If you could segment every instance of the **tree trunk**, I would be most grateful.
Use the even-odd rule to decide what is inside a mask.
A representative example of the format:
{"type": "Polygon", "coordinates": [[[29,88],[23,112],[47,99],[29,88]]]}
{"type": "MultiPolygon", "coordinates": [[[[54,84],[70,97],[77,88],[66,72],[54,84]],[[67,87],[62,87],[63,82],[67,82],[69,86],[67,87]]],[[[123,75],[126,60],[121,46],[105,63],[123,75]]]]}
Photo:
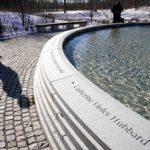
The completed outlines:
{"type": "Polygon", "coordinates": [[[66,13],[66,0],[64,0],[64,13],[66,13]]]}

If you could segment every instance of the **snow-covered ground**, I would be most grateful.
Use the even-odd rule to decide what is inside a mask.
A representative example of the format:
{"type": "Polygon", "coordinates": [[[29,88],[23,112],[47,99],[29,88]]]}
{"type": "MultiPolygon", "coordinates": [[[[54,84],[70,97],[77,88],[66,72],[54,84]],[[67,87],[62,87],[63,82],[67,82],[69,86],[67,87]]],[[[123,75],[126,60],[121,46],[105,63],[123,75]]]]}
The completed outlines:
{"type": "Polygon", "coordinates": [[[0,12],[0,17],[1,23],[3,27],[3,37],[2,36],[2,35],[0,36],[5,39],[6,38],[10,38],[18,36],[23,35],[29,34],[35,32],[33,26],[36,23],[41,20],[41,17],[36,16],[32,15],[26,15],[26,23],[28,23],[28,26],[24,27],[23,27],[22,23],[21,18],[18,13],[8,12],[0,12]]]}
{"type": "MultiPolygon", "coordinates": [[[[126,22],[131,21],[148,22],[150,22],[150,7],[140,7],[142,8],[134,9],[136,8],[128,9],[124,10],[122,13],[122,17],[124,18],[126,22]]],[[[58,20],[87,20],[89,23],[90,25],[90,11],[69,11],[65,14],[62,12],[52,12],[51,14],[58,20]]],[[[93,22],[92,24],[107,23],[111,23],[112,21],[112,15],[111,10],[99,10],[96,12],[94,12],[93,18],[93,22]]]]}
{"type": "MultiPolygon", "coordinates": [[[[7,38],[16,37],[16,36],[29,34],[35,32],[36,32],[34,25],[37,23],[41,23],[43,19],[41,17],[33,15],[28,15],[26,16],[27,24],[28,24],[25,29],[24,26],[23,28],[21,19],[18,13],[8,12],[0,12],[0,17],[2,24],[5,27],[4,31],[3,38],[7,38]]],[[[87,20],[89,25],[92,25],[104,23],[111,23],[112,21],[112,14],[110,10],[99,10],[96,12],[94,12],[93,16],[93,20],[92,24],[90,22],[90,11],[67,11],[66,15],[62,12],[64,11],[54,12],[49,13],[54,17],[56,22],[67,20],[67,21],[72,20],[87,20]]],[[[122,16],[125,20],[125,22],[137,21],[140,22],[150,22],[150,7],[143,7],[136,9],[134,8],[125,10],[122,12],[122,16]]],[[[1,35],[0,35],[1,38],[3,36],[1,35]]]]}

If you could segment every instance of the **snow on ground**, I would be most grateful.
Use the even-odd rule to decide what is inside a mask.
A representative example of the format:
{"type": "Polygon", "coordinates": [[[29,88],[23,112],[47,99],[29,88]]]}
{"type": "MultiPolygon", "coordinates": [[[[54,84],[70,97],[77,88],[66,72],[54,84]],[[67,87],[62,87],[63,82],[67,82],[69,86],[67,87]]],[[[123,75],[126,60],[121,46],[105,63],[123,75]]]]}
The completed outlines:
{"type": "Polygon", "coordinates": [[[133,19],[137,19],[142,22],[142,21],[146,22],[150,22],[150,7],[143,7],[138,9],[132,8],[133,9],[128,9],[124,11],[123,12],[122,14],[123,18],[132,20],[133,19]]]}
{"type": "Polygon", "coordinates": [[[21,18],[18,13],[8,12],[0,12],[0,17],[3,28],[3,36],[2,38],[2,34],[0,38],[6,39],[9,38],[15,37],[17,36],[29,34],[35,32],[34,29],[33,25],[40,21],[41,19],[42,18],[37,16],[31,15],[26,15],[26,27],[23,27],[21,18]]]}
{"type": "MultiPolygon", "coordinates": [[[[134,20],[138,19],[138,21],[141,21],[150,22],[150,7],[140,7],[142,8],[134,9],[136,8],[128,9],[127,9],[122,12],[122,16],[127,22],[136,19],[134,20]]],[[[58,20],[87,20],[90,24],[90,11],[68,11],[65,15],[62,11],[60,12],[52,12],[51,14],[58,20]]],[[[94,12],[93,19],[93,23],[91,24],[107,23],[111,23],[112,21],[112,15],[111,10],[99,10],[96,12],[94,12]]]]}
{"type": "MultiPolygon", "coordinates": [[[[3,38],[9,38],[21,35],[31,34],[30,33],[36,32],[34,26],[36,23],[40,23],[43,21],[41,17],[33,15],[26,15],[28,26],[27,24],[25,29],[24,26],[23,28],[21,19],[18,13],[6,12],[0,12],[0,16],[2,24],[3,25],[6,27],[4,30],[3,38]]],[[[51,15],[54,16],[56,22],[73,20],[84,20],[88,21],[88,25],[94,25],[96,24],[107,23],[111,23],[112,21],[112,14],[110,10],[99,10],[96,12],[94,12],[93,16],[93,20],[92,24],[90,22],[90,11],[67,11],[67,14],[63,13],[63,11],[55,12],[50,12],[51,15]]],[[[150,22],[150,7],[143,7],[136,9],[134,8],[125,10],[122,12],[122,16],[125,20],[125,22],[130,22],[134,21],[139,22],[150,22]]]]}

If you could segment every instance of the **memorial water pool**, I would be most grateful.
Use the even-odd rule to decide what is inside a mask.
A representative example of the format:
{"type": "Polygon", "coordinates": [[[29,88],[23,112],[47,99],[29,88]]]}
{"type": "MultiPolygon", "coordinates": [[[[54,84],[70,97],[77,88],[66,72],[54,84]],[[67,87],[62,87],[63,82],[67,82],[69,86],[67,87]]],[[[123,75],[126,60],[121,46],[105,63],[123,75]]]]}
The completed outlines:
{"type": "Polygon", "coordinates": [[[144,117],[150,121],[150,26],[135,26],[133,27],[128,27],[97,30],[91,32],[87,32],[83,34],[73,37],[65,43],[64,48],[65,54],[72,64],[83,74],[94,83],[122,103],[131,109],[144,117]]]}

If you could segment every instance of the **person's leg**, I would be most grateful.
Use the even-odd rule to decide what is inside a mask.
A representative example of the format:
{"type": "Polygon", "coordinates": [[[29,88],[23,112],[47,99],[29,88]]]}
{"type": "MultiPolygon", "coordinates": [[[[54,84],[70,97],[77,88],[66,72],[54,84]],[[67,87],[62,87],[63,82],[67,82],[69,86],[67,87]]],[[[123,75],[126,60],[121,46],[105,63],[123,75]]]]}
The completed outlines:
{"type": "Polygon", "coordinates": [[[119,22],[117,23],[121,22],[121,14],[120,13],[116,13],[116,22],[119,22]]]}
{"type": "Polygon", "coordinates": [[[114,13],[114,23],[117,23],[117,13],[114,13]]]}

